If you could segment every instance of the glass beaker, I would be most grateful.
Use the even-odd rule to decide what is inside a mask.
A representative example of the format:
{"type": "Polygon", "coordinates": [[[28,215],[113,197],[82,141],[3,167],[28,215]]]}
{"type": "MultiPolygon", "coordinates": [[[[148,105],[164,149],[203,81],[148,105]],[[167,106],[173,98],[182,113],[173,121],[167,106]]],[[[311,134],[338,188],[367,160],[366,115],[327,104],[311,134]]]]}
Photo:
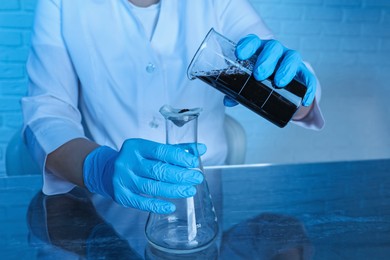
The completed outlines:
{"type": "MultiPolygon", "coordinates": [[[[179,199],[163,199],[174,203],[176,207],[176,211],[170,214],[162,214],[150,213],[147,221],[145,230],[146,236],[150,244],[160,250],[172,253],[179,254],[191,253],[202,250],[209,246],[216,238],[218,231],[218,226],[216,213],[214,208],[206,179],[204,177],[204,181],[195,187],[197,191],[194,197],[179,199]]],[[[188,109],[175,109],[166,105],[160,108],[160,113],[165,117],[166,125],[166,143],[174,145],[187,144],[186,147],[190,147],[188,151],[198,156],[199,160],[199,171],[203,172],[203,168],[197,147],[197,125],[200,108],[188,109]]]]}
{"type": "Polygon", "coordinates": [[[190,79],[197,78],[207,83],[251,110],[278,126],[283,128],[289,122],[302,103],[302,100],[306,93],[307,89],[302,83],[295,79],[283,88],[279,88],[273,84],[272,75],[270,78],[260,82],[253,77],[252,72],[257,59],[257,54],[253,55],[249,60],[240,60],[235,56],[236,44],[219,33],[212,28],[208,33],[195,54],[187,70],[187,74],[190,79]]]}

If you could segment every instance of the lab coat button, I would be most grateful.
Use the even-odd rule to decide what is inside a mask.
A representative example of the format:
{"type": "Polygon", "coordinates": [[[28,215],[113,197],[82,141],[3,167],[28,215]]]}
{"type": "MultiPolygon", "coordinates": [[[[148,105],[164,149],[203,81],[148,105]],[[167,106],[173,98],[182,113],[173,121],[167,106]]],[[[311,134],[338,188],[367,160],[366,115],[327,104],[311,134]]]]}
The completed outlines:
{"type": "Polygon", "coordinates": [[[149,73],[153,73],[154,72],[156,67],[155,66],[153,63],[148,63],[148,65],[146,67],[146,71],[149,73]]]}
{"type": "Polygon", "coordinates": [[[158,128],[159,126],[159,120],[157,120],[154,116],[152,120],[152,121],[149,122],[149,126],[152,128],[158,128]]]}

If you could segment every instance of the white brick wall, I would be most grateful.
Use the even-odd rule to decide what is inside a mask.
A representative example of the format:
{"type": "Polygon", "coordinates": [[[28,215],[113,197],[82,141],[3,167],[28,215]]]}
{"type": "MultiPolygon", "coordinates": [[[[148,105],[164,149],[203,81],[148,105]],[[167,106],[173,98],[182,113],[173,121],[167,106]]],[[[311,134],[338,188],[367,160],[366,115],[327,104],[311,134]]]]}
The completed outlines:
{"type": "MultiPolygon", "coordinates": [[[[250,141],[248,145],[248,163],[263,162],[319,161],[345,159],[359,159],[389,156],[390,110],[385,103],[389,95],[390,39],[390,0],[252,0],[251,1],[278,38],[291,48],[299,50],[304,58],[314,66],[323,87],[322,109],[327,119],[327,127],[320,133],[305,130],[292,126],[282,130],[274,127],[241,107],[229,109],[229,113],[238,118],[246,127],[250,141]],[[377,121],[369,122],[360,120],[362,116],[377,121]]],[[[1,0],[0,5],[0,176],[5,174],[5,150],[7,142],[13,133],[21,124],[21,114],[19,100],[26,90],[26,74],[24,66],[28,51],[33,12],[36,0],[1,0]]]]}
{"type": "Polygon", "coordinates": [[[22,117],[20,107],[20,97],[26,93],[26,81],[25,62],[27,57],[30,38],[30,30],[33,19],[33,12],[35,4],[35,0],[4,0],[0,2],[0,176],[5,174],[5,151],[7,143],[14,132],[21,124],[22,117]]]}

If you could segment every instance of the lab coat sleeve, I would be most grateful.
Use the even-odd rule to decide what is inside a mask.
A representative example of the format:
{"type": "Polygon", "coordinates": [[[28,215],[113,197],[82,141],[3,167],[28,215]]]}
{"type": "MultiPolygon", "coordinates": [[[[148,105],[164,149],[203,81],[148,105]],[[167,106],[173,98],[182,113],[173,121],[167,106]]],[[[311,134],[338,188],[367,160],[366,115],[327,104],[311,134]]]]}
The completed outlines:
{"type": "Polygon", "coordinates": [[[46,156],[63,144],[75,138],[84,137],[84,132],[81,123],[81,116],[77,107],[78,99],[78,79],[64,44],[61,34],[60,0],[39,0],[37,4],[35,20],[33,31],[31,49],[27,64],[27,69],[29,80],[28,95],[22,99],[22,107],[24,120],[23,131],[23,136],[31,154],[38,163],[43,173],[44,178],[43,193],[48,194],[64,193],[72,189],[74,185],[54,175],[45,169],[46,156]]]}
{"type": "MultiPolygon", "coordinates": [[[[325,121],[320,108],[319,103],[321,99],[321,86],[318,79],[316,77],[317,81],[317,87],[314,102],[311,109],[307,115],[301,119],[299,120],[292,120],[291,122],[299,126],[309,129],[316,130],[322,130],[325,124],[325,121]]],[[[307,68],[315,75],[315,73],[312,67],[309,63],[305,62],[304,62],[307,68]]]]}
{"type": "MultiPolygon", "coordinates": [[[[219,26],[223,34],[235,42],[237,42],[243,37],[249,34],[254,34],[258,36],[262,39],[273,39],[274,36],[263,20],[260,15],[247,0],[213,0],[217,11],[217,15],[219,22],[219,26]]],[[[324,119],[319,106],[319,102],[321,98],[321,87],[318,80],[317,88],[315,100],[313,106],[308,115],[301,119],[292,121],[295,124],[308,129],[319,130],[324,127],[324,119]]],[[[310,71],[314,74],[312,67],[308,63],[304,62],[310,71]]]]}

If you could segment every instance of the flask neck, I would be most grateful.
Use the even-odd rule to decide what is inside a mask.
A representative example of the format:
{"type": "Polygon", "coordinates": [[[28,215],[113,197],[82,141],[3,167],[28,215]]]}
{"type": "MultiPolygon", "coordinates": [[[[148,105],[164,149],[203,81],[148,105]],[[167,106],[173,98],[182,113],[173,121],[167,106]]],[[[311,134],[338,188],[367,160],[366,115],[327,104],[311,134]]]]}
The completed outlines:
{"type": "Polygon", "coordinates": [[[176,145],[185,144],[186,150],[190,153],[198,157],[199,162],[199,166],[197,169],[203,172],[203,166],[200,159],[200,155],[197,146],[197,129],[198,129],[197,125],[198,121],[197,117],[182,126],[177,126],[175,123],[168,119],[166,121],[166,143],[169,144],[176,145]]]}
{"type": "MultiPolygon", "coordinates": [[[[199,152],[197,147],[198,125],[198,117],[201,111],[201,108],[185,109],[176,109],[166,105],[159,110],[166,120],[166,143],[173,145],[185,145],[185,149],[189,152],[198,157],[200,162],[200,157],[199,152]]],[[[199,163],[201,170],[202,168],[201,162],[199,163]]]]}
{"type": "Polygon", "coordinates": [[[201,111],[201,108],[185,109],[176,109],[166,105],[160,108],[160,112],[164,117],[166,121],[166,143],[174,145],[178,144],[182,144],[197,143],[198,117],[201,111]]]}
{"type": "Polygon", "coordinates": [[[184,125],[180,126],[176,125],[172,120],[168,119],[166,119],[166,143],[174,145],[178,144],[197,143],[197,127],[198,121],[197,117],[192,120],[185,123],[184,125]]]}

